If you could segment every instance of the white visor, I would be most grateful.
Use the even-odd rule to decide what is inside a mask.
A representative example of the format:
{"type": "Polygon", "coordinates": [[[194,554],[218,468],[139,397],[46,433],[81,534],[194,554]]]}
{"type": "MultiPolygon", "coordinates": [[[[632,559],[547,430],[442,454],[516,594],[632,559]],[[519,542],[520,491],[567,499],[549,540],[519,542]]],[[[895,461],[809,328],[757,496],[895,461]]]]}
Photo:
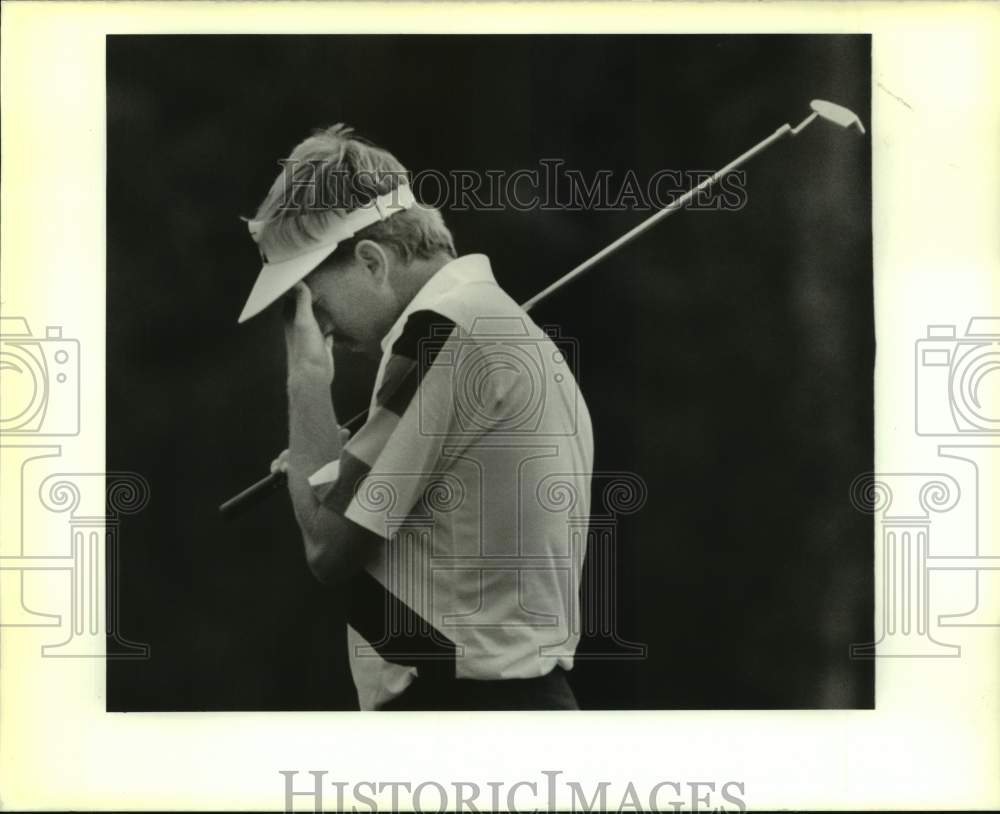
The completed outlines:
{"type": "MultiPolygon", "coordinates": [[[[340,243],[367,227],[415,205],[415,200],[408,185],[402,184],[396,188],[343,216],[334,217],[322,235],[313,243],[306,247],[276,247],[261,251],[263,265],[238,320],[242,323],[258,314],[279,299],[327,258],[340,243]]],[[[262,222],[248,221],[249,233],[258,244],[262,222]]]]}

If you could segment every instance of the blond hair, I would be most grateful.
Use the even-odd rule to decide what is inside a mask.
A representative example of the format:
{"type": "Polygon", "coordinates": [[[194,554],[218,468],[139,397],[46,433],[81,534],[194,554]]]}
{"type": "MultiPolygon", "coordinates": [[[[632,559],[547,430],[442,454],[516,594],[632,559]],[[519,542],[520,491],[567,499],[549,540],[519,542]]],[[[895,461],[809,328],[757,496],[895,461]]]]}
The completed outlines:
{"type": "MultiPolygon", "coordinates": [[[[321,236],[332,219],[360,207],[406,183],[408,171],[391,153],[356,135],[351,127],[338,124],[317,131],[296,146],[288,158],[280,162],[284,166],[252,220],[260,223],[258,241],[262,248],[279,245],[285,248],[306,249],[321,236]]],[[[453,239],[438,209],[417,204],[361,230],[351,238],[340,243],[333,255],[347,256],[359,240],[370,239],[390,247],[407,263],[417,258],[428,259],[441,252],[456,257],[453,239]]]]}

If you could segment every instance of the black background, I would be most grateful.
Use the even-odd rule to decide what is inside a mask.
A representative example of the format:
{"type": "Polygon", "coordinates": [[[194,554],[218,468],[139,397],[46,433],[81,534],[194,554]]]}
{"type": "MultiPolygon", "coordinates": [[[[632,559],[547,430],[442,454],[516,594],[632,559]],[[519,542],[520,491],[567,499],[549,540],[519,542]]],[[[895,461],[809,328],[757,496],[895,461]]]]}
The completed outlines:
{"type": "MultiPolygon", "coordinates": [[[[537,169],[542,158],[558,158],[587,177],[602,169],[646,179],[659,169],[715,170],[782,125],[803,120],[811,98],[829,98],[870,119],[870,40],[869,36],[117,36],[108,38],[107,315],[108,470],[141,472],[151,485],[151,505],[124,523],[119,565],[121,633],[152,648],[148,661],[108,661],[109,710],[354,708],[339,597],[310,578],[286,494],[229,525],[219,520],[218,503],[266,473],[269,462],[287,443],[283,342],[276,313],[237,326],[236,319],[260,265],[239,215],[252,215],[290,149],[314,128],[342,121],[391,151],[412,171],[537,169]]],[[[782,141],[747,165],[747,205],[737,212],[683,212],[671,218],[532,313],[579,343],[578,376],[594,422],[597,470],[635,472],[645,480],[650,495],[644,510],[618,520],[619,634],[649,647],[643,661],[586,659],[597,644],[585,638],[571,682],[585,708],[743,708],[872,707],[873,665],[849,659],[848,644],[873,638],[872,520],[852,510],[847,489],[854,476],[873,467],[873,338],[870,139],[817,122],[795,140],[782,141]]],[[[501,286],[523,300],[644,218],[644,212],[455,212],[444,209],[460,253],[486,252],[501,286]]],[[[334,401],[342,419],[366,405],[375,368],[371,362],[338,353],[334,401]]]]}

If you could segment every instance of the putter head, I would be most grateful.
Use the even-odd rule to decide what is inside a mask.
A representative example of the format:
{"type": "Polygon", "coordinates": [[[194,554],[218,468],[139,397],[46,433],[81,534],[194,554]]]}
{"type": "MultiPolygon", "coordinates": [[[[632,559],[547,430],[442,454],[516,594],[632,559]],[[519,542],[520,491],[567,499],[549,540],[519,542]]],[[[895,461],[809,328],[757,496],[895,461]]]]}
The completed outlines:
{"type": "Polygon", "coordinates": [[[866,132],[858,116],[847,108],[828,101],[816,99],[811,101],[810,107],[821,118],[845,128],[855,126],[862,135],[866,132]]]}

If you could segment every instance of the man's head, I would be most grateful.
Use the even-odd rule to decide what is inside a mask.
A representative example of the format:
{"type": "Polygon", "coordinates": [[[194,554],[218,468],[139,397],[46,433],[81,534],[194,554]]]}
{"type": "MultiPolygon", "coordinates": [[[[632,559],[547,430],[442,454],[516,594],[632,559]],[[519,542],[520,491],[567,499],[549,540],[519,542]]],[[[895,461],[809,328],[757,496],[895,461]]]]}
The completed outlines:
{"type": "Polygon", "coordinates": [[[407,170],[392,154],[354,135],[349,127],[337,125],[313,134],[294,149],[250,224],[266,265],[261,276],[276,265],[274,258],[292,257],[298,279],[283,278],[280,289],[272,289],[267,297],[280,297],[286,282],[288,290],[303,277],[313,296],[314,312],[323,332],[333,334],[335,342],[354,350],[378,352],[379,342],[416,292],[436,269],[456,256],[452,237],[438,210],[418,204],[408,206],[407,170]],[[346,216],[363,211],[370,215],[368,225],[331,245],[329,237],[353,221],[346,216]]]}

